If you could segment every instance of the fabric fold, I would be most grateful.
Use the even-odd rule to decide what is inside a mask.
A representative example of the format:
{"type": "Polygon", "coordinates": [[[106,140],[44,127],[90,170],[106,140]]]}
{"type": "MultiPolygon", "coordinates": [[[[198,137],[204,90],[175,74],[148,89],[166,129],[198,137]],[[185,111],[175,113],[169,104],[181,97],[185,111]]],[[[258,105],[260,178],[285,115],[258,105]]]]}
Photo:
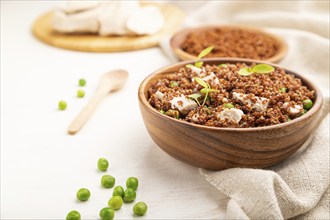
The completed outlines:
{"type": "MultiPolygon", "coordinates": [[[[314,208],[320,210],[318,215],[319,219],[329,219],[329,203],[321,203],[321,198],[328,200],[330,179],[329,172],[330,163],[329,142],[329,114],[322,121],[316,131],[308,147],[280,164],[263,170],[259,169],[235,168],[217,172],[204,170],[201,169],[201,174],[205,176],[206,180],[222,192],[231,198],[227,206],[227,219],[287,219],[295,217],[305,213],[306,216],[311,215],[307,212],[314,208]]],[[[327,103],[322,110],[324,116],[328,109],[327,103]]]]}

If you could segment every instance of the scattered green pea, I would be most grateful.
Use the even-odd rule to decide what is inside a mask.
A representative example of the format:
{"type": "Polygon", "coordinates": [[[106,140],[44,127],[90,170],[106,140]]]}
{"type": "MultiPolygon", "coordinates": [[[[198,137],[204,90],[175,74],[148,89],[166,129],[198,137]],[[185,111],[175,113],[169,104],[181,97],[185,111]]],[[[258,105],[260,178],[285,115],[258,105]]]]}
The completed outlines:
{"type": "Polygon", "coordinates": [[[67,107],[67,103],[65,101],[61,100],[60,102],[59,100],[58,106],[59,110],[65,110],[67,107]]]}
{"type": "Polygon", "coordinates": [[[84,90],[77,90],[77,96],[78,98],[82,98],[86,95],[85,94],[84,90]]]}
{"type": "Polygon", "coordinates": [[[99,213],[99,215],[101,219],[102,220],[113,220],[115,214],[113,209],[108,207],[104,207],[99,213]]]}
{"type": "Polygon", "coordinates": [[[108,202],[109,207],[115,209],[113,210],[117,210],[120,209],[123,204],[123,200],[121,196],[113,196],[108,202]]]}
{"type": "Polygon", "coordinates": [[[222,105],[226,108],[234,108],[235,106],[231,103],[226,103],[222,105]]]}
{"type": "Polygon", "coordinates": [[[124,195],[124,191],[123,187],[119,186],[116,186],[113,191],[113,194],[111,195],[116,196],[121,196],[123,199],[124,195]]]}
{"type": "Polygon", "coordinates": [[[139,202],[135,204],[133,208],[133,213],[138,216],[142,216],[146,214],[144,213],[146,213],[148,208],[146,204],[147,203],[141,202],[139,202]]]}
{"type": "Polygon", "coordinates": [[[100,158],[98,161],[97,165],[99,170],[104,172],[105,171],[106,171],[109,165],[108,161],[104,158],[100,158]]]}
{"type": "Polygon", "coordinates": [[[129,177],[126,182],[127,189],[128,188],[130,188],[136,190],[138,187],[138,179],[135,177],[129,177]]]}
{"type": "Polygon", "coordinates": [[[307,113],[309,111],[307,110],[305,108],[302,114],[302,115],[307,113]]]}
{"type": "Polygon", "coordinates": [[[83,86],[82,87],[86,85],[86,80],[84,79],[79,79],[79,86],[83,86]]]}
{"type": "Polygon", "coordinates": [[[125,203],[129,203],[134,201],[136,197],[136,193],[134,189],[128,188],[124,193],[124,197],[123,199],[125,203]]]}
{"type": "Polygon", "coordinates": [[[105,188],[112,188],[115,184],[115,178],[113,176],[109,175],[103,175],[101,179],[101,185],[105,188]]]}
{"type": "Polygon", "coordinates": [[[81,216],[79,212],[75,210],[73,210],[69,212],[66,217],[66,220],[80,220],[81,218],[81,216]]]}
{"type": "Polygon", "coordinates": [[[81,190],[80,188],[76,194],[77,199],[80,201],[87,201],[89,199],[91,194],[89,190],[85,188],[81,188],[81,190]]]}
{"type": "Polygon", "coordinates": [[[279,92],[284,93],[287,91],[287,88],[283,87],[279,89],[279,92]]]}
{"type": "Polygon", "coordinates": [[[309,99],[305,100],[303,102],[303,108],[307,110],[311,109],[313,105],[313,102],[309,99]]]}

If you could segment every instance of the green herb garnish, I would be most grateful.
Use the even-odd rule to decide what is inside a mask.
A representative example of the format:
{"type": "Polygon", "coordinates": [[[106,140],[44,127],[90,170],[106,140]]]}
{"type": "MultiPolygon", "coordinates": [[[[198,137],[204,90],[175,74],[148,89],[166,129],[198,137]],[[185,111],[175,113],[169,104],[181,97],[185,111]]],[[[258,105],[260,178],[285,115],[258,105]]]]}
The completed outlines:
{"type": "Polygon", "coordinates": [[[205,87],[200,90],[200,94],[201,93],[205,94],[204,100],[202,104],[203,107],[208,97],[208,94],[212,92],[218,92],[218,90],[214,89],[211,88],[209,84],[202,79],[198,77],[194,77],[194,80],[203,87],[205,87]]]}
{"type": "Polygon", "coordinates": [[[235,108],[235,106],[231,103],[226,103],[222,105],[226,108],[235,108]]]}
{"type": "Polygon", "coordinates": [[[239,75],[244,76],[248,76],[254,73],[265,74],[273,72],[275,70],[274,67],[271,66],[266,64],[258,64],[252,67],[247,67],[241,68],[238,72],[239,75]]]}
{"type": "Polygon", "coordinates": [[[188,95],[188,97],[194,100],[195,100],[198,105],[199,107],[200,105],[198,98],[202,97],[201,96],[201,94],[199,94],[195,93],[197,94],[192,94],[188,95]]]}
{"type": "Polygon", "coordinates": [[[278,90],[282,93],[285,93],[287,90],[287,88],[283,87],[278,90]]]}
{"type": "Polygon", "coordinates": [[[214,46],[210,46],[208,47],[202,51],[200,53],[197,58],[197,60],[196,60],[194,65],[190,64],[187,64],[186,67],[196,67],[198,68],[202,67],[203,63],[204,62],[200,61],[201,59],[207,55],[213,50],[214,46]]]}

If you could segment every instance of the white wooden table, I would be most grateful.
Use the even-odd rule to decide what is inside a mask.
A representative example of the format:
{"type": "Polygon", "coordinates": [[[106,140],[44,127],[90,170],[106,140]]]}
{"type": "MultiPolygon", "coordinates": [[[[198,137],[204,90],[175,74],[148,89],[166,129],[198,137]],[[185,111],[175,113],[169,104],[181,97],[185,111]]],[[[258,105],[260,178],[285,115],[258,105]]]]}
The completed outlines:
{"type": "MultiPolygon", "coordinates": [[[[145,201],[150,208],[144,219],[215,219],[224,218],[227,199],[202,178],[198,169],[179,162],[165,154],[150,138],[145,128],[138,108],[137,91],[140,82],[153,71],[171,63],[159,48],[154,48],[131,52],[115,53],[89,53],[69,51],[48,46],[40,42],[32,36],[30,29],[34,19],[39,15],[59,3],[55,1],[1,1],[1,219],[63,219],[71,209],[79,209],[83,219],[97,219],[99,210],[105,206],[112,193],[112,189],[104,189],[100,187],[101,173],[96,170],[96,163],[99,157],[108,158],[110,165],[108,173],[116,177],[116,185],[125,186],[126,177],[133,176],[139,177],[140,184],[136,201],[145,201]],[[76,136],[71,136],[66,133],[67,126],[84,106],[97,86],[99,78],[105,71],[122,67],[130,72],[129,80],[124,89],[107,97],[99,107],[83,129],[76,136]],[[78,204],[75,200],[75,193],[81,186],[91,189],[92,196],[88,202],[78,204]],[[76,98],[77,83],[79,78],[84,78],[88,81],[85,88],[86,96],[82,99],[76,98]],[[68,107],[66,111],[57,111],[57,102],[62,99],[67,101],[68,107]]],[[[132,208],[133,204],[125,204],[121,210],[116,212],[116,219],[133,219],[132,208]]]]}

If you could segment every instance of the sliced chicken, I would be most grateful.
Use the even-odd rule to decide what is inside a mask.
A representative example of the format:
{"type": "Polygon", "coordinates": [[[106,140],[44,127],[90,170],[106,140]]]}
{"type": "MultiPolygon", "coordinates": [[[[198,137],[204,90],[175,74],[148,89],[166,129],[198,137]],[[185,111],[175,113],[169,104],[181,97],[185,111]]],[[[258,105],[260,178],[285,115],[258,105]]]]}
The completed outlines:
{"type": "Polygon", "coordinates": [[[101,1],[95,1],[81,0],[79,1],[66,1],[62,6],[61,4],[60,9],[66,13],[71,14],[69,13],[74,13],[83,11],[92,9],[98,7],[101,3],[101,1]]]}
{"type": "Polygon", "coordinates": [[[99,34],[104,36],[105,35],[131,35],[133,34],[126,26],[129,16],[137,10],[139,9],[139,2],[135,1],[111,1],[111,2],[103,7],[98,17],[98,19],[101,25],[99,30],[99,34]]]}
{"type": "Polygon", "coordinates": [[[97,33],[99,29],[99,23],[97,18],[100,10],[100,8],[95,8],[95,9],[73,14],[67,14],[63,11],[59,10],[54,11],[53,22],[53,27],[56,31],[64,33],[97,33]]]}
{"type": "Polygon", "coordinates": [[[126,24],[127,29],[139,35],[148,35],[156,33],[163,27],[164,23],[164,18],[161,12],[157,7],[153,6],[145,6],[139,8],[132,13],[129,17],[126,24]]]}
{"type": "Polygon", "coordinates": [[[57,31],[64,33],[98,33],[103,36],[108,35],[139,35],[152,34],[157,32],[164,26],[164,19],[160,10],[154,6],[147,6],[141,7],[138,1],[67,1],[66,4],[59,9],[55,10],[53,18],[53,28],[57,31]]]}

